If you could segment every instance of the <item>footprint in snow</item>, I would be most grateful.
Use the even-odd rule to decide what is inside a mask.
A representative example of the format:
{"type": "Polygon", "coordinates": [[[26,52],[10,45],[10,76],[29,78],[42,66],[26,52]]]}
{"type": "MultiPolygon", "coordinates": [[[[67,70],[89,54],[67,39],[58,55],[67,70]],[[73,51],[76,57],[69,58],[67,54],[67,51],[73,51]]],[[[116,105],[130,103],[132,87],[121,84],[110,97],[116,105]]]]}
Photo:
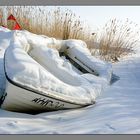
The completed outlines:
{"type": "Polygon", "coordinates": [[[114,131],[117,130],[109,124],[105,124],[108,128],[114,131]]]}
{"type": "Polygon", "coordinates": [[[17,126],[17,121],[11,121],[13,122],[8,122],[7,125],[11,127],[15,127],[13,128],[17,127],[16,124],[17,126]]]}

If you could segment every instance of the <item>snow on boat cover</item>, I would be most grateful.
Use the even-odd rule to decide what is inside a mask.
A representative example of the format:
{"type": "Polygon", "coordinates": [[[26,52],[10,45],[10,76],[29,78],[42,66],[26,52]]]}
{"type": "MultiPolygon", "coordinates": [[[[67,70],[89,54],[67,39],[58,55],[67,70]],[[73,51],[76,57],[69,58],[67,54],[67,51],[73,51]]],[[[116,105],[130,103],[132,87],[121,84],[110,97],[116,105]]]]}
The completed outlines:
{"type": "Polygon", "coordinates": [[[11,31],[14,32],[9,46],[6,50],[4,57],[4,67],[6,79],[6,86],[5,93],[3,96],[3,100],[1,107],[8,110],[20,112],[25,112],[29,113],[34,112],[41,112],[49,110],[55,110],[64,109],[77,108],[93,104],[95,103],[95,99],[102,91],[106,85],[110,82],[112,71],[112,66],[109,64],[93,57],[88,50],[85,43],[79,40],[58,40],[45,36],[37,35],[30,33],[26,31],[11,31]],[[52,47],[58,48],[56,49],[50,47],[52,47]]]}

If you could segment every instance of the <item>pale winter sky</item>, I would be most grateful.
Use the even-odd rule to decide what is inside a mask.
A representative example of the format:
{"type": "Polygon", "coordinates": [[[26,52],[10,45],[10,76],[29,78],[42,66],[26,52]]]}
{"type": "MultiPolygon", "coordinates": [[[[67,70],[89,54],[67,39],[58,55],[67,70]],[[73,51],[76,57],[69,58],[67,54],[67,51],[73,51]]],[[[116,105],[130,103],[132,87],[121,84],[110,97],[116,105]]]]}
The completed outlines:
{"type": "Polygon", "coordinates": [[[113,18],[116,18],[122,20],[126,20],[128,18],[129,20],[134,22],[140,25],[140,6],[62,6],[60,7],[71,9],[76,15],[81,17],[82,20],[86,20],[91,26],[100,28],[101,27],[108,21],[113,18]]]}

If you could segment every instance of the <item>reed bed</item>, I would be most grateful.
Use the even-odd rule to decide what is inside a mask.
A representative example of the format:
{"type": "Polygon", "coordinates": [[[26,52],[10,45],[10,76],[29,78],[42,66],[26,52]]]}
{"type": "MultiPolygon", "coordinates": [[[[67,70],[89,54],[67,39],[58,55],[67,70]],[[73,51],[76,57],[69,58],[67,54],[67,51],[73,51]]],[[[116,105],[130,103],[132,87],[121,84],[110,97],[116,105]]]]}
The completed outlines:
{"type": "MultiPolygon", "coordinates": [[[[0,12],[3,16],[3,12],[6,11],[5,16],[6,17],[7,17],[11,14],[13,14],[16,18],[19,24],[21,25],[22,29],[27,30],[34,33],[39,34],[47,35],[48,36],[57,38],[62,39],[81,39],[85,41],[89,40],[90,30],[84,22],[80,20],[80,17],[78,17],[71,11],[67,9],[64,10],[58,7],[59,8],[51,9],[47,10],[47,7],[39,6],[7,6],[5,7],[0,7],[0,12]]],[[[9,27],[8,28],[12,29],[13,22],[9,21],[6,23],[3,19],[3,24],[4,24],[9,27]]]]}
{"type": "MultiPolygon", "coordinates": [[[[107,61],[110,61],[115,62],[120,60],[118,59],[124,56],[129,54],[134,53],[134,48],[137,44],[139,39],[139,33],[137,27],[138,25],[127,19],[125,20],[127,21],[123,21],[115,19],[112,19],[108,22],[107,22],[101,31],[100,30],[97,39],[96,37],[96,42],[98,42],[98,53],[101,58],[107,61]]],[[[96,50],[94,53],[96,52],[97,54],[96,50]]]]}
{"type": "Polygon", "coordinates": [[[121,57],[128,54],[133,52],[133,49],[136,44],[138,40],[139,39],[136,39],[137,34],[138,34],[136,30],[134,31],[132,27],[133,23],[127,20],[124,22],[115,19],[111,19],[98,33],[92,33],[92,32],[91,28],[87,25],[87,23],[83,21],[71,11],[67,9],[56,8],[54,9],[49,9],[49,7],[37,6],[3,6],[5,7],[0,7],[0,25],[4,25],[10,29],[15,25],[14,21],[7,21],[6,18],[11,14],[12,14],[16,17],[17,21],[20,25],[23,30],[27,30],[33,33],[45,35],[50,37],[54,37],[58,39],[78,39],[82,40],[86,42],[88,47],[92,54],[92,55],[97,56],[104,60],[114,62],[118,61],[120,57],[121,57]]]}

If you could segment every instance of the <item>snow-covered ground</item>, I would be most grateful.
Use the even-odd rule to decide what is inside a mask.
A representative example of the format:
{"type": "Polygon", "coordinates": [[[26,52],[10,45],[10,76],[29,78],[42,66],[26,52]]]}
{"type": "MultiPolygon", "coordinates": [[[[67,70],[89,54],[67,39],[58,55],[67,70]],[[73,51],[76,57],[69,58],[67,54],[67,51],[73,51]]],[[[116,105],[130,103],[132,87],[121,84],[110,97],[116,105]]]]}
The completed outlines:
{"type": "MultiPolygon", "coordinates": [[[[116,64],[113,64],[113,73],[116,77],[113,84],[105,90],[105,92],[96,99],[96,104],[92,106],[89,106],[85,108],[69,110],[50,112],[40,114],[36,115],[31,115],[7,111],[0,109],[0,134],[127,134],[140,134],[140,100],[139,102],[140,96],[140,56],[139,55],[130,57],[116,64]]],[[[2,92],[3,82],[3,77],[4,79],[3,73],[2,62],[3,64],[4,43],[0,43],[0,48],[0,92],[2,92]]],[[[5,45],[9,43],[5,39],[5,45]]]]}

